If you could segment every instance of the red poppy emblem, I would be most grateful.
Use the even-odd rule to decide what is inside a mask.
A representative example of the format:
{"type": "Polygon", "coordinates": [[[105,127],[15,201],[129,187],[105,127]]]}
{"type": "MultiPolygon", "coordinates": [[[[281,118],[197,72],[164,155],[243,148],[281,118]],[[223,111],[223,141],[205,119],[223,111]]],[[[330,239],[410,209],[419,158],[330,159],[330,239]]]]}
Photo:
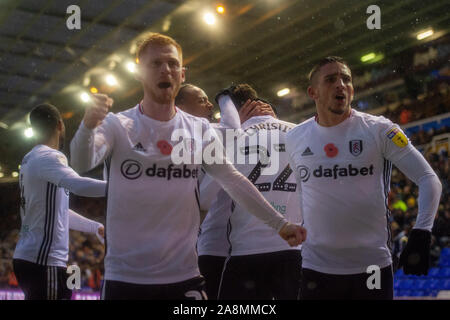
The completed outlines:
{"type": "Polygon", "coordinates": [[[168,142],[164,140],[161,140],[157,142],[157,146],[160,150],[160,152],[164,155],[170,155],[172,151],[172,147],[173,148],[168,142]]]}
{"type": "Polygon", "coordinates": [[[336,156],[338,153],[338,149],[334,144],[330,143],[326,145],[325,144],[324,150],[327,156],[331,158],[336,156]]]}

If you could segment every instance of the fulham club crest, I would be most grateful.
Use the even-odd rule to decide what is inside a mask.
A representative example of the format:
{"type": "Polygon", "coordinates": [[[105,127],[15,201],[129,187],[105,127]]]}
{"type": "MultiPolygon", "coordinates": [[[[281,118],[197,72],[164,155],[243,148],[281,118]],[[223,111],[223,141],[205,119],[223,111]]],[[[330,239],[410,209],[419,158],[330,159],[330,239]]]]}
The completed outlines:
{"type": "Polygon", "coordinates": [[[363,151],[363,147],[362,140],[351,140],[349,143],[349,149],[351,154],[355,156],[359,156],[362,152],[363,151]]]}

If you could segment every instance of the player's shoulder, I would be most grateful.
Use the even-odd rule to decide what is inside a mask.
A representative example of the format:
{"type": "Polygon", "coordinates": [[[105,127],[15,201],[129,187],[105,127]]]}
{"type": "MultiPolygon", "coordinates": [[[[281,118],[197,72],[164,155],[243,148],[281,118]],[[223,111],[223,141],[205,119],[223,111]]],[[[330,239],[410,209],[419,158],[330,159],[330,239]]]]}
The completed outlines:
{"type": "Polygon", "coordinates": [[[50,161],[60,161],[63,165],[67,166],[68,162],[67,158],[63,153],[58,150],[49,147],[45,145],[37,145],[25,156],[22,162],[24,164],[28,163],[38,165],[46,164],[50,161]]]}
{"type": "Polygon", "coordinates": [[[296,137],[303,135],[306,132],[314,125],[315,121],[315,117],[312,117],[296,125],[288,132],[287,137],[288,140],[295,136],[296,137]]]}
{"type": "Polygon", "coordinates": [[[381,115],[374,115],[362,112],[356,110],[352,110],[353,114],[352,115],[355,120],[359,122],[369,130],[378,132],[387,130],[394,127],[398,127],[398,125],[394,124],[392,121],[381,115]]]}
{"type": "Polygon", "coordinates": [[[138,119],[139,115],[138,116],[139,110],[139,103],[137,105],[128,109],[115,113],[113,112],[109,112],[104,119],[103,123],[109,127],[122,128],[133,128],[138,119]]]}
{"type": "Polygon", "coordinates": [[[106,118],[110,118],[120,122],[134,121],[138,118],[139,106],[140,105],[136,105],[136,106],[130,108],[116,113],[110,112],[108,113],[106,118]]]}
{"type": "Polygon", "coordinates": [[[290,129],[292,129],[297,126],[295,125],[297,124],[290,122],[278,119],[276,119],[277,122],[289,128],[290,129]]]}
{"type": "Polygon", "coordinates": [[[176,108],[177,112],[182,119],[186,120],[190,123],[196,124],[200,124],[204,127],[212,128],[212,124],[205,118],[195,116],[184,111],[179,108],[176,108]]]}

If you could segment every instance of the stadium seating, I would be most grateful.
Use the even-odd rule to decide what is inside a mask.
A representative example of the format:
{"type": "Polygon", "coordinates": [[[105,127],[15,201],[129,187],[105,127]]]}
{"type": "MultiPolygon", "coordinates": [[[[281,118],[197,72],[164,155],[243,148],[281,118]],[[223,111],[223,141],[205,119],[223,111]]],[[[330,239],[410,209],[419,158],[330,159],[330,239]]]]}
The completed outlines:
{"type": "Polygon", "coordinates": [[[450,290],[450,248],[443,248],[439,259],[439,263],[437,267],[430,268],[429,272],[427,276],[419,276],[405,275],[402,269],[397,270],[394,276],[394,297],[436,297],[441,290],[450,290]]]}

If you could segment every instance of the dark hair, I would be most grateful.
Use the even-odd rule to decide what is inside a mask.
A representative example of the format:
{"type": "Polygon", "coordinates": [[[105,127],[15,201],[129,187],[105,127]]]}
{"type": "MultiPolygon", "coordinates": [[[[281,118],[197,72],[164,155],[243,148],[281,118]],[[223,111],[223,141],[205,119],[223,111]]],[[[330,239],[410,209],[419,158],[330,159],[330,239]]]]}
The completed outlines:
{"type": "Polygon", "coordinates": [[[250,85],[246,84],[239,84],[233,88],[232,91],[234,97],[237,101],[238,105],[235,106],[238,110],[244,105],[247,100],[254,100],[258,99],[258,95],[256,91],[250,85]]]}
{"type": "Polygon", "coordinates": [[[258,95],[255,89],[253,89],[250,85],[246,84],[239,84],[233,88],[232,92],[239,104],[237,107],[238,110],[243,106],[248,99],[253,100],[257,100],[261,101],[270,105],[274,112],[277,117],[278,113],[276,107],[268,101],[264,99],[258,97],[258,95]]]}
{"type": "Polygon", "coordinates": [[[323,58],[316,63],[311,70],[308,76],[308,78],[311,85],[312,81],[312,80],[315,74],[319,71],[321,67],[327,64],[336,62],[341,63],[347,66],[348,68],[348,64],[342,57],[336,56],[330,56],[323,58]]]}
{"type": "Polygon", "coordinates": [[[186,92],[190,89],[194,89],[198,87],[188,83],[186,84],[181,85],[176,97],[175,98],[175,103],[177,106],[181,104],[182,104],[182,100],[185,98],[186,94],[186,92]]]}
{"type": "Polygon", "coordinates": [[[52,105],[47,103],[36,105],[30,113],[30,122],[32,127],[35,134],[39,140],[48,140],[57,128],[58,122],[62,119],[60,113],[56,107],[52,105]]]}

